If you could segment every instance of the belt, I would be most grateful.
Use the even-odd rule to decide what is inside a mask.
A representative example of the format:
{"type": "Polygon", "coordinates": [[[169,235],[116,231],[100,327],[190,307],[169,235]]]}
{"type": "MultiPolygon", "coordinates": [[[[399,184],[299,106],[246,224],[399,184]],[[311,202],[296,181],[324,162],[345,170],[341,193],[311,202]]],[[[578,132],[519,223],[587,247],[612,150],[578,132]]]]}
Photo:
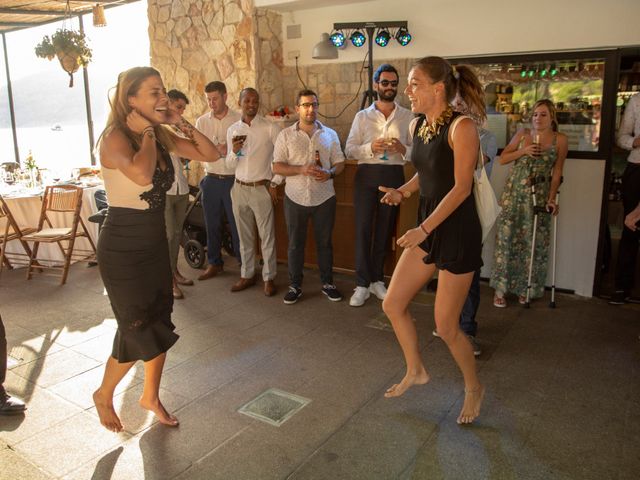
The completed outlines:
{"type": "Polygon", "coordinates": [[[234,174],[224,175],[213,173],[208,173],[205,175],[220,179],[224,179],[233,178],[236,176],[234,174]]]}
{"type": "Polygon", "coordinates": [[[244,186],[249,186],[253,187],[264,186],[268,184],[269,184],[269,180],[261,180],[254,182],[244,182],[236,178],[235,181],[237,183],[244,186]]]}

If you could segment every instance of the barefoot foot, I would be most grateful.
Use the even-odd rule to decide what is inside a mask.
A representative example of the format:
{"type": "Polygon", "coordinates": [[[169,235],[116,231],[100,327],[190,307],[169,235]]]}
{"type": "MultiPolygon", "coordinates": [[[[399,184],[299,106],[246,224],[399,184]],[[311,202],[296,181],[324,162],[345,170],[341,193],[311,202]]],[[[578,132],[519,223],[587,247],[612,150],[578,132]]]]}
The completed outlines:
{"type": "Polygon", "coordinates": [[[480,386],[472,390],[465,389],[465,397],[463,407],[457,420],[457,424],[470,424],[479,416],[481,404],[484,396],[485,390],[483,386],[480,386]]]}
{"type": "Polygon", "coordinates": [[[403,379],[399,384],[395,384],[388,388],[384,395],[387,398],[398,397],[402,395],[407,389],[414,385],[419,385],[426,384],[430,379],[429,375],[424,368],[416,374],[411,374],[407,373],[403,379]]]}
{"type": "Polygon", "coordinates": [[[117,433],[122,431],[123,429],[121,422],[113,407],[112,398],[106,396],[101,393],[100,388],[93,393],[93,399],[101,424],[110,431],[117,433]]]}
{"type": "Polygon", "coordinates": [[[170,426],[175,427],[179,425],[178,419],[174,416],[168,413],[162,404],[159,399],[153,400],[148,401],[142,398],[139,399],[139,404],[141,407],[154,413],[158,419],[160,423],[170,426]]]}

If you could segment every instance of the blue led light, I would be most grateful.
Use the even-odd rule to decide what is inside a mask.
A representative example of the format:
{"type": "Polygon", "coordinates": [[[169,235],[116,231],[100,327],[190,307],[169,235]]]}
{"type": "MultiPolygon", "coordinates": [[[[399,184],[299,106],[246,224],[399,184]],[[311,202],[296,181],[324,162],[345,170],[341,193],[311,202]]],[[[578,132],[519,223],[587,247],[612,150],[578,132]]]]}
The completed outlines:
{"type": "Polygon", "coordinates": [[[334,46],[338,48],[344,46],[345,40],[346,40],[344,34],[340,31],[332,33],[332,34],[330,38],[334,46]]]}
{"type": "Polygon", "coordinates": [[[408,30],[404,28],[400,28],[396,34],[395,38],[401,46],[405,46],[409,44],[411,41],[412,37],[408,30]]]}
{"type": "Polygon", "coordinates": [[[380,30],[375,38],[375,40],[376,44],[382,47],[383,47],[387,46],[391,37],[388,31],[384,30],[380,30]]]}
{"type": "Polygon", "coordinates": [[[366,38],[362,32],[356,30],[356,31],[351,34],[350,39],[352,43],[355,47],[361,47],[365,44],[366,38]]]}

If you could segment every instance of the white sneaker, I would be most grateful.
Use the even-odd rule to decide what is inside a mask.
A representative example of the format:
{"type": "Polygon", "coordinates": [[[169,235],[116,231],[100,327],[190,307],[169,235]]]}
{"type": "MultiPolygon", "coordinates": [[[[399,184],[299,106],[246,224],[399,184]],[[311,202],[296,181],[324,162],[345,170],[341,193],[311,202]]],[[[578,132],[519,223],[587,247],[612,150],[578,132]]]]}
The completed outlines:
{"type": "Polygon", "coordinates": [[[364,305],[365,301],[369,298],[370,292],[368,288],[359,286],[354,289],[354,293],[351,298],[349,303],[351,307],[352,306],[356,307],[364,305]]]}
{"type": "Polygon", "coordinates": [[[379,300],[384,300],[387,293],[387,289],[382,281],[378,281],[370,284],[369,291],[376,296],[379,300]]]}

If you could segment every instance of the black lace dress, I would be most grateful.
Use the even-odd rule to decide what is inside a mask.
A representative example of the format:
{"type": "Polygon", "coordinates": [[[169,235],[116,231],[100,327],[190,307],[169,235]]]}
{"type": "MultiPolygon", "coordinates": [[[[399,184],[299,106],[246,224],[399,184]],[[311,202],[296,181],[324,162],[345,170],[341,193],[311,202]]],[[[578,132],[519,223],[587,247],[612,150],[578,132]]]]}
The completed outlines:
{"type": "MultiPolygon", "coordinates": [[[[472,272],[482,267],[482,231],[475,205],[474,195],[470,194],[419,246],[427,253],[423,261],[428,264],[435,264],[437,268],[456,274],[472,272]]],[[[448,141],[448,134],[451,123],[458,114],[454,114],[449,123],[441,127],[440,132],[426,145],[417,134],[421,125],[425,121],[424,116],[419,120],[414,134],[411,159],[419,175],[420,195],[418,222],[422,222],[433,212],[440,202],[454,186],[454,155],[448,141]]]]}
{"type": "MultiPolygon", "coordinates": [[[[166,193],[173,183],[174,173],[170,156],[158,142],[158,148],[166,166],[164,171],[157,165],[153,176],[151,189],[138,196],[149,205],[147,210],[110,206],[99,236],[98,249],[98,262],[101,274],[118,326],[113,345],[112,356],[122,363],[139,360],[148,361],[169,349],[178,339],[171,317],[173,307],[172,274],[170,265],[164,215],[166,193]]],[[[111,184],[112,190],[119,187],[111,184]]]]}

